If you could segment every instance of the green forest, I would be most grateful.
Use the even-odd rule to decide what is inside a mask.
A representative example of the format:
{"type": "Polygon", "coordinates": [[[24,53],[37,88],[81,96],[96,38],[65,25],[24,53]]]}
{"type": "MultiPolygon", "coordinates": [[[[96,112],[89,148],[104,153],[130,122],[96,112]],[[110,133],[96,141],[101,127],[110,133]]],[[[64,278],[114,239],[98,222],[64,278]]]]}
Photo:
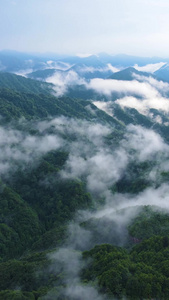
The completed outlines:
{"type": "Polygon", "coordinates": [[[114,104],[114,115],[111,116],[99,109],[89,100],[66,96],[58,97],[51,93],[52,85],[8,73],[0,73],[0,136],[1,140],[0,169],[0,299],[5,300],[43,300],[47,299],[68,300],[79,300],[78,295],[65,292],[71,287],[72,283],[67,274],[73,274],[75,283],[83,289],[90,288],[97,291],[99,296],[92,299],[128,299],[135,300],[152,299],[169,299],[169,211],[158,201],[153,204],[139,200],[144,197],[150,200],[157,198],[167,200],[169,173],[165,166],[168,161],[168,125],[156,124],[149,118],[134,109],[122,109],[118,104],[114,104]],[[144,156],[140,157],[139,146],[143,142],[143,134],[153,128],[154,135],[162,146],[148,154],[144,152],[145,147],[140,148],[144,156]],[[68,267],[62,258],[57,264],[55,255],[66,248],[78,258],[75,264],[72,258],[67,257],[71,266],[69,272],[66,271],[68,267]],[[130,125],[138,127],[141,138],[134,143],[135,131],[130,125]],[[105,157],[110,162],[108,166],[102,168],[105,157]]]}

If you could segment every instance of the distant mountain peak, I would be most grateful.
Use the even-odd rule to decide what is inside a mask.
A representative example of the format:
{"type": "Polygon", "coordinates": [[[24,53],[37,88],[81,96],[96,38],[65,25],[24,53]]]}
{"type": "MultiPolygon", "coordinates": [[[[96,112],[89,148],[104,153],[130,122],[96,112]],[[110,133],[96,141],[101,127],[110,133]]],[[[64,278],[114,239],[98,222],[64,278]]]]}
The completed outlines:
{"type": "Polygon", "coordinates": [[[169,82],[169,63],[166,63],[166,64],[162,66],[159,70],[155,71],[154,74],[159,78],[157,79],[163,80],[169,82]]]}
{"type": "Polygon", "coordinates": [[[109,79],[122,80],[124,80],[129,81],[134,80],[133,74],[142,75],[142,76],[144,75],[148,76],[146,75],[150,73],[141,72],[137,70],[133,67],[129,67],[127,68],[115,73],[109,77],[109,79]]]}

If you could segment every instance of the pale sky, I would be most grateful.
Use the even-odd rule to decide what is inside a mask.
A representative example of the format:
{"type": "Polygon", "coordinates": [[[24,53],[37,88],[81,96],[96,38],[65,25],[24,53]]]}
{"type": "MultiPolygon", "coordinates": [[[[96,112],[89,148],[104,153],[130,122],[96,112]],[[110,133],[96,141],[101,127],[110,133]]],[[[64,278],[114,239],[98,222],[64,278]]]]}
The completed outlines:
{"type": "Polygon", "coordinates": [[[0,50],[7,49],[29,52],[54,52],[62,54],[92,53],[106,52],[112,54],[123,53],[144,56],[154,56],[169,57],[169,0],[0,0],[0,50]]]}

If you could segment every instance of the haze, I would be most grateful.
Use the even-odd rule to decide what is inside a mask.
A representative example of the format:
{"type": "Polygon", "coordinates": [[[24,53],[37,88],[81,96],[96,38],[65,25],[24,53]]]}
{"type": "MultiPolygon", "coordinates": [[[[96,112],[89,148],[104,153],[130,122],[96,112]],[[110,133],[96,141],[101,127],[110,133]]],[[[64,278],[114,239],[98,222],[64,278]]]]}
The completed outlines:
{"type": "Polygon", "coordinates": [[[0,35],[1,37],[0,50],[6,49],[31,52],[52,52],[66,54],[82,54],[98,53],[104,51],[112,54],[123,53],[142,56],[157,56],[168,57],[169,49],[169,41],[168,37],[169,25],[169,2],[166,0],[117,0],[119,1],[111,0],[61,0],[0,0],[1,7],[0,14],[0,35]]]}

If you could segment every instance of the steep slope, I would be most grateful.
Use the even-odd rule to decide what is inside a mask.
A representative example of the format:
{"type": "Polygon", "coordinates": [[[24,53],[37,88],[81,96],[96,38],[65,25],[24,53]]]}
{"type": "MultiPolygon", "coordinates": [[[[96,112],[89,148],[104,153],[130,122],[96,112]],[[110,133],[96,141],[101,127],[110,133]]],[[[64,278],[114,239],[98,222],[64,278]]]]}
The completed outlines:
{"type": "Polygon", "coordinates": [[[37,81],[35,81],[31,79],[26,78],[22,76],[14,75],[16,74],[6,73],[0,72],[0,88],[7,88],[16,91],[26,93],[34,93],[38,94],[40,93],[47,94],[51,93],[53,85],[51,84],[45,83],[41,83],[37,81]]]}
{"type": "Polygon", "coordinates": [[[35,71],[31,73],[27,74],[27,77],[38,80],[43,80],[41,81],[45,80],[44,81],[49,77],[52,76],[56,73],[62,73],[66,72],[58,69],[44,69],[46,70],[41,70],[35,71]]]}
{"type": "Polygon", "coordinates": [[[128,299],[151,299],[155,298],[167,300],[169,296],[168,283],[168,271],[167,273],[169,242],[168,237],[155,236],[145,241],[134,247],[132,251],[129,253],[123,249],[106,244],[99,246],[97,246],[91,250],[83,253],[84,257],[90,261],[88,268],[85,269],[83,273],[83,278],[84,282],[89,281],[95,282],[97,280],[101,291],[103,295],[107,292],[111,300],[116,296],[118,299],[124,296],[128,299]]]}
{"type": "Polygon", "coordinates": [[[114,126],[121,128],[123,127],[116,119],[106,114],[105,112],[101,111],[89,101],[81,100],[73,98],[73,99],[66,97],[57,98],[49,94],[47,95],[42,94],[24,93],[16,92],[12,90],[8,89],[0,89],[0,105],[1,115],[4,119],[1,120],[2,125],[4,121],[8,121],[24,117],[28,119],[38,119],[42,118],[58,116],[62,115],[70,117],[79,118],[96,121],[104,123],[109,123],[114,126]]]}
{"type": "Polygon", "coordinates": [[[169,64],[166,64],[154,73],[158,78],[166,81],[169,82],[169,64]]]}

